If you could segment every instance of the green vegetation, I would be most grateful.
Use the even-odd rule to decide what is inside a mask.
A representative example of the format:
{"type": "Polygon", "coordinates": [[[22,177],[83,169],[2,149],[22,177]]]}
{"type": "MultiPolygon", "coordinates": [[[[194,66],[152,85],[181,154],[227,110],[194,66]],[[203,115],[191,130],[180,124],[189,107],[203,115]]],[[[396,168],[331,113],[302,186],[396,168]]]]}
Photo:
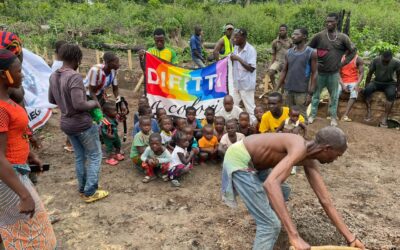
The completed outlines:
{"type": "Polygon", "coordinates": [[[232,22],[237,27],[243,27],[249,30],[249,41],[257,46],[262,56],[266,49],[277,35],[278,26],[282,23],[288,23],[290,31],[295,27],[306,26],[312,35],[323,28],[325,16],[330,12],[338,12],[343,9],[351,12],[351,37],[361,51],[371,51],[374,47],[376,52],[385,47],[399,52],[400,31],[398,32],[400,25],[400,2],[395,0],[342,0],[318,1],[314,0],[292,1],[288,0],[272,1],[251,1],[250,5],[244,8],[239,4],[221,4],[217,1],[171,0],[125,1],[121,0],[96,1],[92,4],[88,4],[84,1],[48,0],[4,0],[0,5],[0,20],[8,26],[10,30],[18,33],[22,38],[26,47],[40,46],[53,47],[54,42],[59,39],[63,39],[71,41],[84,42],[95,48],[102,43],[139,45],[143,44],[148,46],[152,44],[152,31],[157,27],[161,26],[175,38],[170,41],[173,46],[183,45],[173,41],[180,40],[187,41],[195,25],[201,25],[205,33],[205,41],[218,41],[222,33],[222,27],[227,22],[232,22]],[[40,28],[40,25],[50,25],[47,31],[40,28]]]}

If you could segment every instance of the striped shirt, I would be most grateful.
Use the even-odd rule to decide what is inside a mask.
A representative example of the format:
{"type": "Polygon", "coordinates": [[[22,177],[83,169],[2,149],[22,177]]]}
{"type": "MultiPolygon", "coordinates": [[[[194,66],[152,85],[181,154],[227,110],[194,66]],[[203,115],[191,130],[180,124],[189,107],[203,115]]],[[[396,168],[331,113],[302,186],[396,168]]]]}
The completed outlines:
{"type": "Polygon", "coordinates": [[[104,68],[104,64],[98,64],[91,67],[91,68],[87,74],[85,79],[84,82],[85,87],[88,89],[86,94],[90,96],[89,88],[88,90],[89,86],[97,87],[96,88],[96,95],[97,95],[101,94],[104,90],[108,88],[112,85],[116,86],[118,85],[116,75],[116,70],[111,70],[111,73],[107,76],[104,71],[103,68],[104,68]]]}

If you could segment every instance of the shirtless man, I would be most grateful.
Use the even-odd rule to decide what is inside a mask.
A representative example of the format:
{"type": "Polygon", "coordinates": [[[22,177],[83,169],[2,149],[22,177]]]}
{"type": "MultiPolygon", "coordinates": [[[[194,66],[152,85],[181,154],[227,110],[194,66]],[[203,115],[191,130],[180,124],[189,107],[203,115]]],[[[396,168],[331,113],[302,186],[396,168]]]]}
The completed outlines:
{"type": "Polygon", "coordinates": [[[229,147],[224,157],[222,183],[222,193],[224,202],[231,206],[236,206],[236,193],[238,193],[256,222],[257,228],[253,249],[272,250],[280,232],[282,223],[288,235],[290,243],[297,250],[310,249],[310,245],[301,238],[292,220],[286,207],[281,189],[281,185],[290,175],[293,166],[303,166],[307,178],[311,186],[328,216],[341,234],[345,237],[350,246],[365,249],[363,243],[351,232],[334,206],[319,170],[318,162],[323,164],[332,162],[342,155],[347,149],[347,140],[345,135],[339,128],[331,127],[325,127],[317,133],[314,140],[308,142],[300,136],[292,134],[282,134],[272,133],[252,135],[236,143],[229,147]],[[273,168],[265,180],[259,173],[268,168],[273,168]]]}

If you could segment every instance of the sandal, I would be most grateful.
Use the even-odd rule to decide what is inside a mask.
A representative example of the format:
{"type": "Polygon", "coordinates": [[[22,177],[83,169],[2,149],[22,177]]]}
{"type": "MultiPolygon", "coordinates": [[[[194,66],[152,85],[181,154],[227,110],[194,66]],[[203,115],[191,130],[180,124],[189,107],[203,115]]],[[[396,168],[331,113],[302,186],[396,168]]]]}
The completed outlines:
{"type": "Polygon", "coordinates": [[[149,183],[151,181],[156,179],[156,176],[145,176],[143,180],[141,181],[144,183],[149,183]]]}
{"type": "Polygon", "coordinates": [[[108,165],[115,166],[119,163],[116,159],[112,158],[110,158],[105,161],[108,165]]]}
{"type": "Polygon", "coordinates": [[[351,120],[348,116],[343,116],[341,120],[347,122],[352,122],[352,118],[351,120]]]}
{"type": "Polygon", "coordinates": [[[170,181],[169,180],[168,175],[163,175],[162,178],[164,182],[170,181]]]}
{"type": "Polygon", "coordinates": [[[106,198],[109,194],[109,192],[104,190],[99,190],[98,188],[94,194],[90,196],[86,196],[83,198],[86,203],[91,203],[98,200],[106,198]]]}
{"type": "Polygon", "coordinates": [[[114,156],[116,160],[121,161],[125,159],[124,155],[123,155],[119,153],[120,154],[117,154],[114,156]]]}
{"type": "Polygon", "coordinates": [[[72,146],[65,145],[63,148],[64,150],[70,153],[74,152],[74,150],[72,146]]]}
{"type": "Polygon", "coordinates": [[[388,128],[388,125],[387,124],[383,124],[381,121],[378,126],[382,128],[388,128]]]}

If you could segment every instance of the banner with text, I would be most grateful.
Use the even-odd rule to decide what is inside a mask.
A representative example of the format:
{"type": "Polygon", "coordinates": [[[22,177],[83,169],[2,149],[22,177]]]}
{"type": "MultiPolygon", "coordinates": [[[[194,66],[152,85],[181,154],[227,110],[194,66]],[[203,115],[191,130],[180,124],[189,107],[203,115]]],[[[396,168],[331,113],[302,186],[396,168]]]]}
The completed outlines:
{"type": "Polygon", "coordinates": [[[51,115],[51,108],[54,108],[56,106],[49,103],[48,100],[49,78],[51,73],[51,69],[43,59],[39,56],[26,49],[23,49],[23,60],[22,69],[24,76],[23,82],[23,86],[25,93],[24,100],[25,104],[25,108],[28,114],[30,127],[34,130],[38,129],[45,124],[51,115]]]}
{"type": "Polygon", "coordinates": [[[146,65],[145,69],[146,85],[146,92],[151,106],[154,112],[158,108],[165,108],[169,115],[185,117],[185,108],[193,105],[197,111],[197,118],[204,118],[204,111],[209,106],[213,107],[217,113],[223,106],[223,97],[228,94],[228,83],[230,80],[228,76],[228,58],[223,59],[204,68],[198,69],[188,69],[176,66],[162,60],[146,52],[146,65]]]}

